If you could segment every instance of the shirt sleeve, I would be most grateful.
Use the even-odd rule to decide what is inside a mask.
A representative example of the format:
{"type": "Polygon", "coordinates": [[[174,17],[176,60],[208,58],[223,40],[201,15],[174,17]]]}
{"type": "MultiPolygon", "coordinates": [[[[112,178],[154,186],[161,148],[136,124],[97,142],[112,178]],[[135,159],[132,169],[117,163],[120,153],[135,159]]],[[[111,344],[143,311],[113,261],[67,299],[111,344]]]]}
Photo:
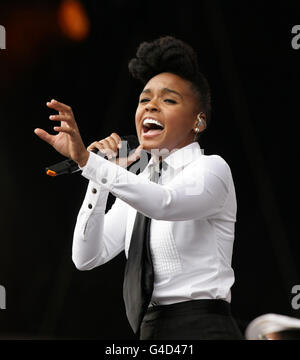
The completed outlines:
{"type": "Polygon", "coordinates": [[[100,184],[108,191],[143,214],[153,219],[171,221],[192,220],[218,216],[224,205],[228,196],[229,192],[231,172],[226,162],[220,156],[202,156],[188,165],[166,185],[157,184],[144,177],[138,176],[115,164],[92,153],[91,152],[88,162],[83,170],[82,175],[98,184],[100,184]]]}
{"type": "Polygon", "coordinates": [[[109,192],[107,189],[93,181],[89,181],[86,195],[78,215],[73,237],[72,255],[72,259],[77,269],[82,270],[89,270],[105,263],[109,261],[121,252],[125,246],[125,238],[127,218],[127,204],[119,199],[116,200],[109,211],[105,214],[107,200],[109,192]]]}

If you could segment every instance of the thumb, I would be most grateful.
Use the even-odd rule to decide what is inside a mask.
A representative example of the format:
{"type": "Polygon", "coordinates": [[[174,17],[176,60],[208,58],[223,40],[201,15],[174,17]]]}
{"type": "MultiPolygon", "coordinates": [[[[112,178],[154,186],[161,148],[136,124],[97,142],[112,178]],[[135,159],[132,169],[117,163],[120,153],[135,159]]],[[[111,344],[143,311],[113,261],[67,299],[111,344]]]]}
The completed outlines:
{"type": "Polygon", "coordinates": [[[34,133],[38,136],[43,140],[51,145],[53,145],[54,141],[54,135],[51,135],[44,130],[42,129],[36,128],[34,131],[34,133]]]}
{"type": "Polygon", "coordinates": [[[134,153],[135,156],[140,157],[141,153],[143,149],[143,144],[140,144],[137,148],[134,153]]]}
{"type": "Polygon", "coordinates": [[[124,168],[128,167],[129,166],[134,162],[140,158],[140,155],[143,148],[143,145],[139,145],[139,146],[129,157],[125,158],[118,158],[115,160],[117,165],[119,165],[124,168]]]}
{"type": "Polygon", "coordinates": [[[127,159],[128,165],[129,165],[139,159],[141,155],[141,153],[143,149],[143,144],[140,144],[136,149],[134,153],[130,155],[127,159]]]}

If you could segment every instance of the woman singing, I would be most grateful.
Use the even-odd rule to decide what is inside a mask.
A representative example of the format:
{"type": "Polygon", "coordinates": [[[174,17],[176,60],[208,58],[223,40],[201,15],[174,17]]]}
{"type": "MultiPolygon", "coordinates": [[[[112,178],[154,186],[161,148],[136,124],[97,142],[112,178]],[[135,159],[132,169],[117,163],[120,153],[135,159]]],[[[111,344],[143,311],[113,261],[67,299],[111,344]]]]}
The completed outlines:
{"type": "Polygon", "coordinates": [[[89,180],[87,192],[78,216],[73,239],[73,261],[79,270],[89,270],[108,262],[124,250],[127,258],[124,282],[124,299],[129,322],[141,340],[166,339],[239,339],[243,338],[231,314],[230,305],[234,274],[231,264],[237,207],[234,184],[229,166],[219,155],[202,155],[197,136],[207,127],[210,115],[210,92],[208,83],[198,68],[196,53],[189,45],[173,37],[168,36],[140,44],[135,58],[129,62],[129,73],[143,84],[135,116],[136,130],[140,146],[126,160],[114,157],[122,145],[122,140],[118,134],[114,133],[102,140],[94,142],[86,150],[70,107],[54,100],[46,104],[49,108],[57,110],[59,114],[50,116],[50,120],[61,121],[61,125],[53,128],[59,134],[51,135],[41,129],[36,129],[35,133],[62,154],[74,160],[82,170],[82,175],[89,180]],[[138,175],[126,169],[132,162],[141,160],[146,151],[151,157],[149,163],[138,175]],[[110,210],[105,214],[107,198],[110,191],[116,199],[110,210]],[[92,149],[97,149],[106,154],[107,158],[96,155],[92,149]]]}

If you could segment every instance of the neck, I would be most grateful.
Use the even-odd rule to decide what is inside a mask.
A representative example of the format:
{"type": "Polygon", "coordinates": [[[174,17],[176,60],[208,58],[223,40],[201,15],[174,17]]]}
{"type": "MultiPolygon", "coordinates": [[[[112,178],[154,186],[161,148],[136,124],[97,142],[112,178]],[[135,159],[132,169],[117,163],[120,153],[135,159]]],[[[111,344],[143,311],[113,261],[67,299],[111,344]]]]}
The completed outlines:
{"type": "Polygon", "coordinates": [[[174,148],[170,151],[167,149],[155,149],[147,150],[148,153],[150,153],[154,163],[158,163],[160,161],[165,160],[168,156],[181,149],[197,141],[192,141],[188,143],[187,143],[184,145],[183,146],[174,148]]]}

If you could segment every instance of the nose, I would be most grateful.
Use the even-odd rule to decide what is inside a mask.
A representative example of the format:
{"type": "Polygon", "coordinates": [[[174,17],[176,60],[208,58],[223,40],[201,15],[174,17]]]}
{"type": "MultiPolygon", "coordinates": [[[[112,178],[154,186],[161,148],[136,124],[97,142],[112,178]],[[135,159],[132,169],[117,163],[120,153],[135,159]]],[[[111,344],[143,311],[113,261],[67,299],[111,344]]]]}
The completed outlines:
{"type": "Polygon", "coordinates": [[[146,108],[145,106],[146,111],[155,112],[155,111],[159,111],[159,108],[156,102],[153,99],[147,103],[146,108]]]}

